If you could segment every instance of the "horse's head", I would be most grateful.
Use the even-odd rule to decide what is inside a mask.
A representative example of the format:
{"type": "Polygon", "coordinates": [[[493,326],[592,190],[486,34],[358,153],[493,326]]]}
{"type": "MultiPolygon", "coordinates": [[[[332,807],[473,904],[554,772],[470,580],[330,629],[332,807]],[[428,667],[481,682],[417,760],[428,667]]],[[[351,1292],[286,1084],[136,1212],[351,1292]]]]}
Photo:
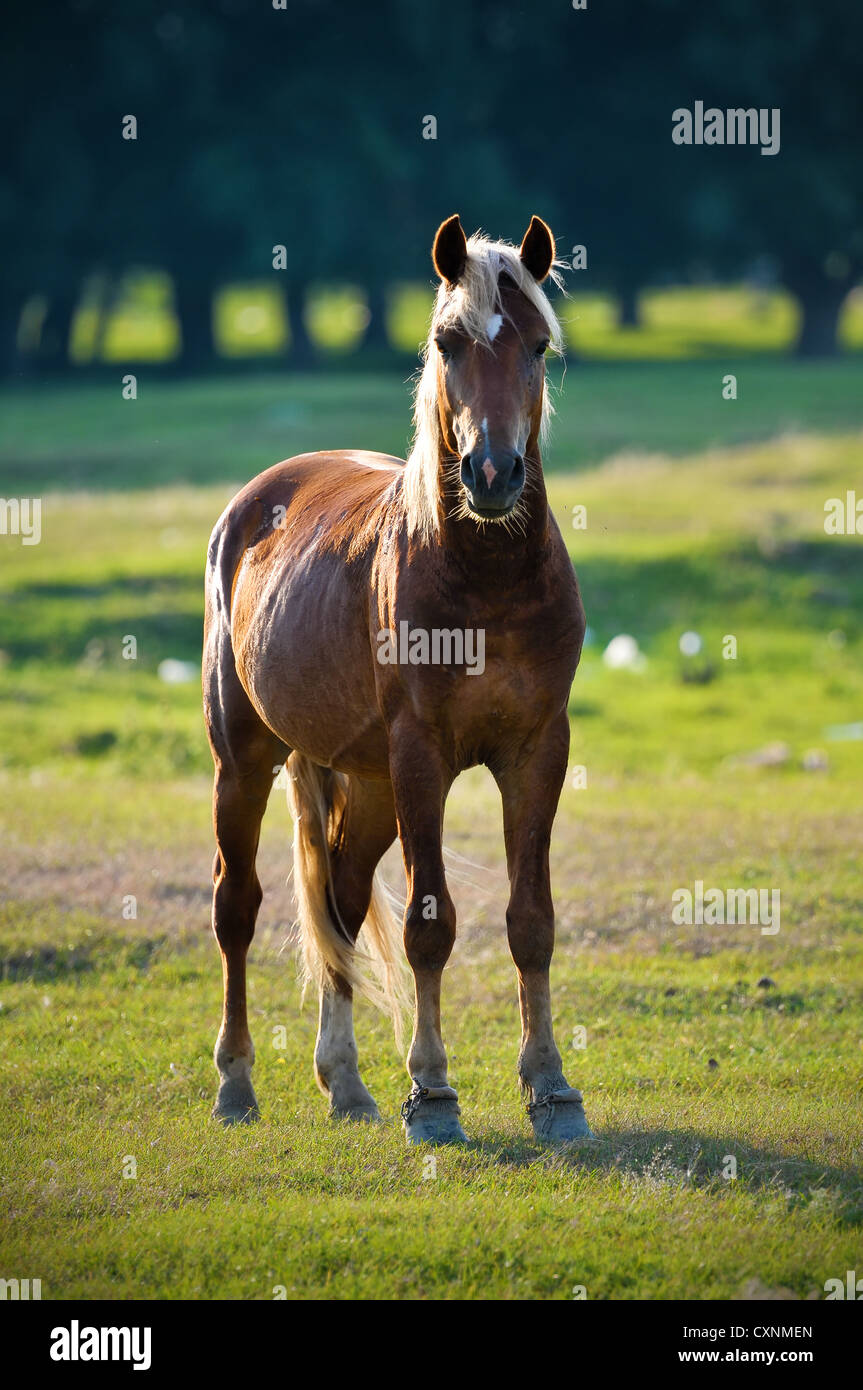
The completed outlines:
{"type": "Polygon", "coordinates": [[[502,521],[516,510],[531,467],[539,468],[539,440],[545,397],[545,353],[551,341],[557,345],[557,323],[539,286],[554,267],[555,242],[547,225],[534,215],[519,250],[473,237],[468,244],[457,214],[440,225],[433,247],[433,261],[441,282],[431,329],[429,351],[436,354],[436,399],[441,432],[447,453],[458,459],[463,501],[461,512],[484,521],[502,521]]]}

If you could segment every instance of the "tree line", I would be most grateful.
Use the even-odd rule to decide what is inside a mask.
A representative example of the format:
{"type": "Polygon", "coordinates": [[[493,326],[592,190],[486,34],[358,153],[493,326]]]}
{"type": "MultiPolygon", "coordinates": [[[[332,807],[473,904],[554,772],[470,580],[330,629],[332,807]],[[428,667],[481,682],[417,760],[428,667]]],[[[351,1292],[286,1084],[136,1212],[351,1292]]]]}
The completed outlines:
{"type": "Polygon", "coordinates": [[[0,374],[20,370],[19,331],[23,309],[38,296],[47,304],[34,364],[47,370],[67,367],[70,325],[85,282],[98,272],[106,313],[123,274],[139,266],[165,270],[173,281],[182,338],[180,368],[201,371],[213,362],[212,295],[224,283],[280,276],[296,362],[309,360],[303,303],[311,285],[342,279],[363,285],[369,302],[368,343],[383,343],[386,286],[427,273],[429,240],[439,220],[458,209],[465,225],[516,239],[534,210],[555,227],[563,255],[578,244],[587,249],[578,287],[613,291],[624,322],[634,322],[641,288],[705,277],[735,279],[755,268],[796,295],[802,312],[799,352],[835,352],[838,312],[863,272],[863,81],[863,8],[853,0],[718,0],[707,9],[684,0],[594,0],[577,9],[565,0],[528,7],[491,0],[379,0],[370,8],[338,0],[152,0],[57,0],[46,7],[19,6],[8,18],[0,85],[5,147],[0,189],[0,374]],[[672,113],[697,101],[716,109],[781,110],[781,149],[766,158],[757,146],[675,143],[672,113]],[[286,247],[285,270],[273,270],[273,247],[286,247]]]}

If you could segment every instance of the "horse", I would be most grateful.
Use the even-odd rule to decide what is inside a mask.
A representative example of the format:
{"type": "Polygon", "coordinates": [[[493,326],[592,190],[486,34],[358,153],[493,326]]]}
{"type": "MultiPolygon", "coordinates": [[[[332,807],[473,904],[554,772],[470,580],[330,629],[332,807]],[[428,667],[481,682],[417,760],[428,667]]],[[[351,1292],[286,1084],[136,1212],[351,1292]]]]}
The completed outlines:
{"type": "Polygon", "coordinates": [[[582,1095],[567,1082],[553,1034],[549,976],[555,934],[548,849],[569,751],[568,701],[586,622],[574,569],[547,500],[540,451],[551,409],[544,365],[548,349],[560,351],[561,329],[542,284],[561,281],[551,230],[535,215],[519,246],[465,233],[457,214],[440,224],[431,253],[439,283],[415,393],[413,442],[407,460],[367,451],[312,452],[280,462],[252,480],[230,503],[212,532],[207,558],[203,678],[205,720],[214,761],[213,819],[216,843],[212,921],[223,964],[224,1008],[213,1057],[220,1080],[212,1115],[226,1125],[258,1118],[246,1000],[246,960],[262,895],[255,867],[261,823],[275,774],[287,765],[302,977],[318,989],[320,1009],[313,1070],[333,1118],[379,1121],[378,1107],[361,1079],[353,1023],[354,993],[363,992],[399,1019],[405,996],[401,932],[377,868],[382,856],[399,837],[406,876],[402,942],[414,982],[413,1031],[407,1057],[410,1088],[401,1113],[408,1143],[466,1143],[441,1032],[441,979],[456,936],[456,915],[445,873],[441,834],[446,797],[458,773],[477,764],[489,768],[501,793],[510,892],[505,925],[517,974],[522,1030],[517,1073],[536,1139],[555,1142],[590,1136],[582,1095]]]}

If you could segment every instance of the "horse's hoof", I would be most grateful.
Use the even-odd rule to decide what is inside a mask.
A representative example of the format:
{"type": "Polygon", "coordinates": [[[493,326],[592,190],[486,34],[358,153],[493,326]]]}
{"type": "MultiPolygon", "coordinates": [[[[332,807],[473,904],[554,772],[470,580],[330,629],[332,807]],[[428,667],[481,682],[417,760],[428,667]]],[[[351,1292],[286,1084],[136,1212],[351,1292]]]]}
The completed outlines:
{"type": "Polygon", "coordinates": [[[345,1107],[331,1107],[328,1113],[331,1119],[340,1120],[345,1120],[356,1123],[375,1124],[381,1123],[381,1116],[376,1104],[372,1100],[371,1104],[364,1104],[345,1107]]]}
{"type": "Polygon", "coordinates": [[[464,1144],[469,1142],[468,1138],[461,1126],[457,1117],[449,1115],[440,1117],[428,1116],[417,1116],[413,1121],[405,1124],[405,1135],[408,1145],[416,1145],[426,1143],[437,1145],[464,1144]]]}
{"type": "Polygon", "coordinates": [[[456,1093],[451,1087],[421,1087],[416,1082],[402,1109],[402,1115],[407,1143],[412,1145],[426,1143],[438,1145],[468,1143],[468,1139],[459,1122],[459,1110],[456,1093]]]}
{"type": "Polygon", "coordinates": [[[594,1138],[585,1114],[581,1093],[571,1087],[548,1093],[527,1107],[536,1140],[548,1143],[564,1143],[584,1139],[594,1138]]]}
{"type": "Polygon", "coordinates": [[[224,1109],[214,1106],[211,1116],[225,1127],[241,1124],[249,1124],[257,1122],[260,1118],[260,1113],[257,1106],[240,1109],[224,1109]]]}
{"type": "Polygon", "coordinates": [[[254,1092],[248,1082],[240,1078],[229,1078],[221,1084],[212,1112],[212,1117],[224,1126],[232,1126],[238,1124],[250,1124],[260,1119],[260,1113],[254,1092]]]}

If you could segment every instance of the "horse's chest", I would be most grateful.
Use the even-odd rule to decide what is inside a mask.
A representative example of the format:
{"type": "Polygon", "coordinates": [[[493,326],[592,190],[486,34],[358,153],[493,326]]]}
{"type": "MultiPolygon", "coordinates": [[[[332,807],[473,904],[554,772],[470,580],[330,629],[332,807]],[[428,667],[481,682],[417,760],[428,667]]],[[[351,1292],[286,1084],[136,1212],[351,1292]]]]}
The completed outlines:
{"type": "Polygon", "coordinates": [[[569,674],[544,671],[523,652],[495,650],[494,642],[471,666],[401,668],[402,691],[410,701],[415,715],[436,731],[455,767],[508,758],[515,750],[530,743],[533,735],[544,725],[551,714],[566,702],[569,674]]]}
{"type": "Polygon", "coordinates": [[[542,720],[547,700],[547,692],[539,687],[528,666],[496,661],[492,656],[481,675],[461,678],[455,685],[447,702],[448,719],[456,735],[478,744],[493,743],[498,737],[507,740],[529,731],[542,720]]]}

